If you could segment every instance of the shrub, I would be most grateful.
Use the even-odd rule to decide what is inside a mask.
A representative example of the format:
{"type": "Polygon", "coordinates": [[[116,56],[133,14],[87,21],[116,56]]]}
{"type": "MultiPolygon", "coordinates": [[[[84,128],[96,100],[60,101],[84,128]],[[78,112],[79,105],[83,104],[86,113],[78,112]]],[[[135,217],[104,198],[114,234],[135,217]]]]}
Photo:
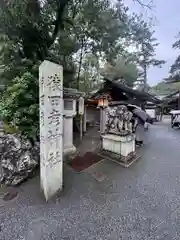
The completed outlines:
{"type": "Polygon", "coordinates": [[[25,72],[21,77],[17,77],[13,79],[12,83],[5,91],[2,97],[0,104],[0,114],[4,122],[11,125],[18,129],[19,132],[30,139],[36,139],[39,135],[39,89],[38,78],[29,72],[25,72]]]}

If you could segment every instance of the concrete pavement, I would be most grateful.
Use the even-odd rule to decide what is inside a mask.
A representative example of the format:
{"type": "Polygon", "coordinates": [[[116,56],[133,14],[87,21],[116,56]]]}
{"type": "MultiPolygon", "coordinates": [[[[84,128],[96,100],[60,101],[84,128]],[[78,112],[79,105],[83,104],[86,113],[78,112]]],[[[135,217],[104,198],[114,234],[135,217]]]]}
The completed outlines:
{"type": "Polygon", "coordinates": [[[108,178],[100,183],[95,180],[87,173],[76,174],[65,166],[65,188],[63,193],[59,197],[46,204],[43,199],[39,190],[39,179],[35,178],[21,186],[18,198],[9,202],[4,202],[0,199],[0,239],[5,240],[56,240],[54,239],[63,240],[107,240],[152,240],[156,239],[169,240],[180,240],[180,130],[175,130],[171,129],[168,120],[163,123],[158,123],[152,126],[146,134],[146,144],[140,151],[141,159],[128,169],[123,168],[114,163],[106,161],[103,163],[102,170],[107,174],[108,178]]]}

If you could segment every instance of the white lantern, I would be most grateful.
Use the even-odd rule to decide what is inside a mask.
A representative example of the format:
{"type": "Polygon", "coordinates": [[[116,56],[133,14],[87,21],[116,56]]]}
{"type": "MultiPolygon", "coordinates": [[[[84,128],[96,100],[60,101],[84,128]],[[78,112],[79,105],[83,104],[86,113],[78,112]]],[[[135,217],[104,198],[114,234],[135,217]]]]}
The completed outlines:
{"type": "Polygon", "coordinates": [[[104,99],[103,107],[104,105],[104,107],[108,107],[108,99],[104,99]]]}
{"type": "Polygon", "coordinates": [[[101,98],[103,99],[98,99],[98,108],[101,107],[103,108],[108,107],[108,99],[105,99],[101,98]]]}
{"type": "Polygon", "coordinates": [[[98,99],[98,108],[101,107],[103,107],[103,99],[98,99]]]}

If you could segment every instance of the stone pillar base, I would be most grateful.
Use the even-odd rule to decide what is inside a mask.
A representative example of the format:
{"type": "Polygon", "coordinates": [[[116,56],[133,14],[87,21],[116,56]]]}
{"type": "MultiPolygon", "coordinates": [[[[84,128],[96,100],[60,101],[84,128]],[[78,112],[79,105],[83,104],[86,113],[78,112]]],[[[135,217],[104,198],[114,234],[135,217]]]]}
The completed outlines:
{"type": "Polygon", "coordinates": [[[64,147],[64,151],[63,152],[64,156],[72,155],[76,152],[76,148],[73,144],[71,147],[64,147]]]}
{"type": "Polygon", "coordinates": [[[102,135],[102,146],[101,155],[108,158],[109,159],[116,162],[121,165],[125,167],[128,167],[134,163],[139,157],[137,157],[135,150],[135,139],[134,135],[126,136],[120,136],[112,134],[105,134],[107,135],[102,135]]]}

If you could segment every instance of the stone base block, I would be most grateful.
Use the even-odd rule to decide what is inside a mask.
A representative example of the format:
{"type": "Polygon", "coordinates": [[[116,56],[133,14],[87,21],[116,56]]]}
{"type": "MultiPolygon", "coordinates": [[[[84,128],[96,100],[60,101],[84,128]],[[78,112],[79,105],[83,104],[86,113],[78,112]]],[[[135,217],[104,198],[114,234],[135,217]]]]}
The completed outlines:
{"type": "Polygon", "coordinates": [[[72,155],[76,152],[76,148],[73,144],[71,147],[64,147],[64,148],[63,152],[64,156],[72,155]]]}
{"type": "Polygon", "coordinates": [[[107,135],[102,135],[102,149],[106,151],[107,151],[127,157],[130,153],[135,152],[135,139],[134,135],[132,136],[120,136],[112,134],[105,134],[107,135]]]}
{"type": "Polygon", "coordinates": [[[134,152],[130,154],[126,157],[122,156],[123,155],[114,154],[114,153],[103,150],[101,150],[99,154],[100,155],[104,158],[115,162],[124,167],[127,168],[129,167],[141,157],[134,152]]]}
{"type": "Polygon", "coordinates": [[[132,164],[139,158],[136,154],[135,149],[135,140],[134,136],[121,136],[110,134],[105,134],[107,135],[102,135],[102,149],[100,153],[102,156],[106,157],[111,160],[116,162],[125,167],[129,167],[132,164]]]}

